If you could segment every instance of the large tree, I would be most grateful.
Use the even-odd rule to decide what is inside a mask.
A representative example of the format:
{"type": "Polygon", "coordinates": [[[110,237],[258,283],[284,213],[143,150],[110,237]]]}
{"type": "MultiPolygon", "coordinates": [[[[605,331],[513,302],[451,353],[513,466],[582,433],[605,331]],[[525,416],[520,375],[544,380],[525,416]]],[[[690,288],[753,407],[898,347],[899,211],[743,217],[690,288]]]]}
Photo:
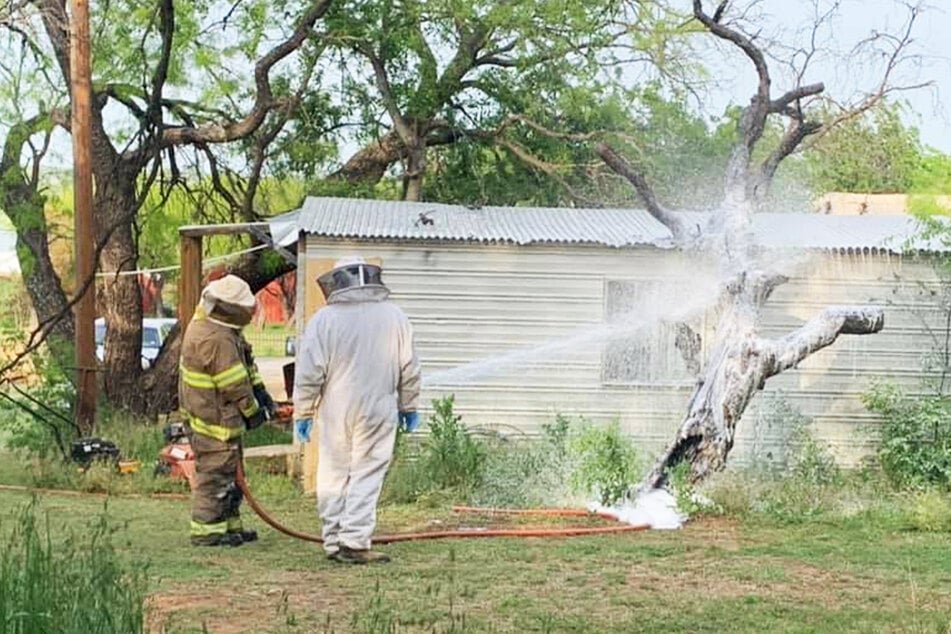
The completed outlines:
{"type": "Polygon", "coordinates": [[[330,179],[363,186],[379,182],[393,167],[399,164],[403,199],[422,200],[426,175],[432,172],[430,149],[462,143],[497,149],[523,159],[508,135],[548,109],[557,110],[576,89],[598,93],[597,77],[622,55],[660,73],[681,74],[680,57],[669,49],[675,48],[676,16],[661,3],[638,0],[600,0],[578,3],[550,0],[538,2],[483,2],[461,3],[450,0],[375,0],[368,2],[336,2],[327,15],[329,37],[339,61],[341,101],[346,110],[357,112],[365,123],[352,138],[363,146],[330,175],[330,179]]]}
{"type": "MultiPolygon", "coordinates": [[[[108,325],[103,381],[106,396],[115,406],[141,412],[167,408],[175,378],[167,360],[150,371],[142,371],[140,355],[142,310],[138,277],[132,273],[138,265],[137,222],[150,195],[158,190],[166,194],[183,180],[180,164],[182,153],[207,152],[211,146],[241,142],[263,147],[276,126],[280,127],[306,90],[323,47],[314,31],[331,0],[284,3],[282,24],[270,20],[269,3],[176,3],[170,0],[143,3],[127,0],[93,6],[94,94],[92,124],[92,165],[95,181],[95,237],[101,283],[97,284],[98,302],[108,325]]],[[[21,37],[22,56],[36,56],[37,77],[50,78],[65,101],[70,78],[68,17],[64,0],[36,0],[11,5],[0,24],[21,37]]],[[[18,149],[30,144],[33,133],[46,134],[58,113],[40,100],[28,105],[35,111],[11,128],[7,138],[7,171],[27,187],[4,187],[5,205],[11,209],[21,242],[31,243],[31,229],[42,223],[41,203],[34,195],[28,213],[18,215],[19,203],[36,191],[37,177],[22,172],[18,149]]],[[[31,283],[45,291],[50,309],[35,301],[45,325],[40,338],[57,328],[69,334],[69,305],[51,267],[47,267],[41,241],[21,251],[31,283]],[[57,313],[52,322],[44,320],[45,313],[57,313]]],[[[90,286],[93,280],[74,280],[74,291],[90,286]]]]}
{"type": "MultiPolygon", "coordinates": [[[[883,328],[884,312],[876,307],[830,307],[794,332],[777,339],[764,338],[759,332],[762,306],[787,278],[759,254],[750,237],[752,216],[765,199],[781,163],[803,147],[803,143],[868,110],[891,92],[904,88],[895,84],[895,71],[906,58],[919,7],[909,6],[909,18],[900,33],[879,33],[865,43],[884,61],[881,79],[872,90],[831,117],[811,118],[826,90],[824,84],[803,81],[817,50],[818,34],[838,8],[835,2],[824,12],[816,0],[812,42],[799,51],[786,52],[791,68],[790,84],[784,91],[774,92],[771,63],[778,53],[755,35],[758,25],[742,22],[746,12],[723,0],[710,13],[700,0],[692,0],[693,17],[702,30],[741,52],[756,72],[756,92],[741,112],[737,124],[737,139],[724,172],[722,196],[716,208],[697,220],[667,208],[656,195],[642,169],[635,162],[624,159],[609,143],[600,143],[597,150],[604,162],[633,185],[649,212],[669,229],[680,247],[706,255],[726,274],[712,352],[700,374],[678,434],[659,458],[643,484],[648,488],[665,486],[671,467],[688,463],[690,479],[696,482],[724,466],[733,444],[736,426],[755,393],[773,376],[791,368],[816,351],[832,344],[840,334],[871,334],[883,328]],[[766,133],[772,119],[785,119],[785,131],[776,143],[765,147],[766,133]]],[[[696,336],[682,338],[684,356],[697,355],[696,336]]]]}

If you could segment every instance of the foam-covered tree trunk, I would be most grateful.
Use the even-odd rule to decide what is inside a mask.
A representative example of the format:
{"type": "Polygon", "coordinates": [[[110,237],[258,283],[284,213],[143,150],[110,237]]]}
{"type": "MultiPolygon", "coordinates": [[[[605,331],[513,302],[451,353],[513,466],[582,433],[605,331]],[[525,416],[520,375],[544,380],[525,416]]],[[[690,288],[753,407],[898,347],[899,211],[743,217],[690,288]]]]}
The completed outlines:
{"type": "MultiPolygon", "coordinates": [[[[730,315],[725,319],[735,319],[718,338],[714,351],[699,380],[688,406],[686,415],[675,438],[661,455],[643,482],[644,488],[656,488],[665,486],[671,468],[683,462],[689,464],[689,480],[697,483],[710,474],[724,468],[729,453],[733,446],[737,424],[756,392],[762,389],[769,378],[795,366],[811,354],[831,344],[842,334],[868,334],[878,332],[884,325],[883,309],[875,307],[830,307],[797,330],[780,339],[765,339],[758,335],[755,321],[749,323],[744,316],[730,315]]],[[[731,300],[732,308],[744,307],[748,299],[741,296],[751,290],[765,301],[766,296],[756,290],[758,282],[745,280],[731,300]]],[[[757,306],[748,312],[759,313],[757,306]]]]}
{"type": "MultiPolygon", "coordinates": [[[[786,281],[784,276],[766,271],[751,239],[752,214],[764,198],[780,163],[797,149],[806,138],[869,108],[889,92],[889,76],[908,41],[917,11],[913,9],[904,35],[893,37],[894,52],[887,60],[883,82],[861,103],[825,124],[807,120],[807,99],[825,91],[823,83],[798,85],[775,99],[771,94],[771,80],[766,57],[751,37],[722,21],[729,9],[729,0],[722,0],[712,15],[705,13],[702,0],[693,0],[693,16],[711,34],[737,47],[751,61],[759,79],[757,90],[738,120],[738,138],[725,173],[724,198],[718,208],[707,216],[703,226],[688,225],[680,214],[666,209],[658,200],[640,167],[621,157],[610,145],[601,142],[595,150],[608,167],[632,183],[650,213],[667,227],[681,248],[713,257],[722,271],[729,272],[719,307],[720,318],[711,355],[702,370],[679,431],[642,482],[642,489],[665,487],[671,468],[683,463],[689,464],[689,479],[695,483],[724,467],[735,440],[736,426],[756,392],[763,389],[768,379],[793,367],[813,353],[830,345],[842,334],[870,334],[880,331],[884,324],[884,311],[877,307],[830,307],[795,331],[777,340],[759,336],[761,309],[775,288],[786,281]],[[787,118],[786,133],[760,164],[753,165],[752,157],[771,116],[787,118]]],[[[690,367],[699,367],[697,336],[684,325],[677,342],[690,367]]]]}

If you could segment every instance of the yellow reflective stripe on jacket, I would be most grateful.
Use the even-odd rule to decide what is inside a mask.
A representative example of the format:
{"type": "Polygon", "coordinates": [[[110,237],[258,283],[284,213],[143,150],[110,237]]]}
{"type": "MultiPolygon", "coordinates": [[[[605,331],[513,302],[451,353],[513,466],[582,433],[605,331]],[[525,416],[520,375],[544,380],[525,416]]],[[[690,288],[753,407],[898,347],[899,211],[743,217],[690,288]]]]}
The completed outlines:
{"type": "Polygon", "coordinates": [[[217,374],[210,377],[217,388],[226,387],[239,382],[248,377],[248,369],[240,362],[233,366],[217,374]]]}
{"type": "Polygon", "coordinates": [[[196,537],[201,537],[213,535],[221,535],[226,533],[228,529],[228,524],[226,521],[214,523],[202,523],[191,519],[190,528],[190,535],[196,537]]]}
{"type": "Polygon", "coordinates": [[[239,532],[243,530],[243,525],[241,517],[230,517],[226,519],[227,529],[228,532],[239,532]]]}
{"type": "Polygon", "coordinates": [[[225,442],[229,441],[242,435],[244,431],[244,427],[227,427],[206,422],[197,417],[191,416],[189,419],[189,424],[194,432],[225,442]]]}
{"type": "Polygon", "coordinates": [[[253,385],[264,385],[264,380],[262,375],[258,371],[254,371],[251,376],[251,380],[253,385]]]}
{"type": "Polygon", "coordinates": [[[215,389],[215,385],[211,376],[204,373],[192,371],[180,365],[180,373],[183,381],[190,387],[205,389],[215,389]]]}
{"type": "Polygon", "coordinates": [[[239,382],[248,376],[247,370],[243,364],[239,363],[226,370],[215,375],[189,370],[180,364],[180,373],[186,385],[197,388],[204,389],[213,389],[226,387],[239,382]]]}

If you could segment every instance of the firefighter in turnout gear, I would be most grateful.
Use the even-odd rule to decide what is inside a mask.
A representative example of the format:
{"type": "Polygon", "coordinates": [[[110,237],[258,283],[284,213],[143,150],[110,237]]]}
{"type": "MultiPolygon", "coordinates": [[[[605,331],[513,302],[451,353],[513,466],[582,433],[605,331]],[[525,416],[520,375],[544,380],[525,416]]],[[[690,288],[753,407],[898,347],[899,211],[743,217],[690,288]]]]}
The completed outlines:
{"type": "Polygon", "coordinates": [[[189,437],[195,456],[195,472],[190,532],[193,545],[234,546],[257,539],[256,532],[243,528],[239,512],[242,495],[235,481],[238,464],[242,458],[241,437],[243,433],[264,423],[273,405],[251,356],[251,349],[241,334],[241,329],[250,322],[256,305],[254,296],[246,282],[236,276],[228,275],[207,285],[202,292],[200,304],[186,330],[181,345],[179,396],[180,407],[190,430],[189,437]]]}

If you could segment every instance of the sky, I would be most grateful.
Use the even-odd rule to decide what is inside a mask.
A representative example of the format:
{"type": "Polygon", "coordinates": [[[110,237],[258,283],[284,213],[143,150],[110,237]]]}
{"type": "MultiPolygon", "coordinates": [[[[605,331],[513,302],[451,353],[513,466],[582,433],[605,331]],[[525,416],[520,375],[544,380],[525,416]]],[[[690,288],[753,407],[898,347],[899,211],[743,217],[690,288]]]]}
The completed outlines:
{"type": "MultiPolygon", "coordinates": [[[[919,128],[923,144],[951,154],[951,0],[931,0],[915,25],[910,52],[916,57],[899,67],[894,77],[894,84],[909,85],[932,81],[933,87],[901,93],[897,98],[907,101],[906,123],[919,128]]],[[[855,44],[872,35],[875,30],[891,33],[900,32],[909,14],[900,1],[893,0],[841,0],[839,15],[828,29],[820,34],[821,52],[815,57],[803,83],[824,81],[828,93],[839,99],[876,84],[883,61],[849,54],[855,44]]],[[[705,94],[702,109],[713,115],[720,114],[729,103],[745,103],[755,90],[756,76],[752,66],[737,50],[721,47],[703,49],[703,60],[721,80],[705,94]]],[[[757,17],[764,26],[761,36],[801,45],[809,41],[813,13],[812,0],[766,0],[756,5],[757,17]]],[[[779,72],[778,63],[770,62],[775,67],[773,89],[774,96],[783,93],[790,85],[775,75],[779,72]]],[[[711,11],[715,3],[707,0],[704,5],[711,11]]],[[[828,6],[831,0],[820,0],[820,4],[828,6]]]]}

